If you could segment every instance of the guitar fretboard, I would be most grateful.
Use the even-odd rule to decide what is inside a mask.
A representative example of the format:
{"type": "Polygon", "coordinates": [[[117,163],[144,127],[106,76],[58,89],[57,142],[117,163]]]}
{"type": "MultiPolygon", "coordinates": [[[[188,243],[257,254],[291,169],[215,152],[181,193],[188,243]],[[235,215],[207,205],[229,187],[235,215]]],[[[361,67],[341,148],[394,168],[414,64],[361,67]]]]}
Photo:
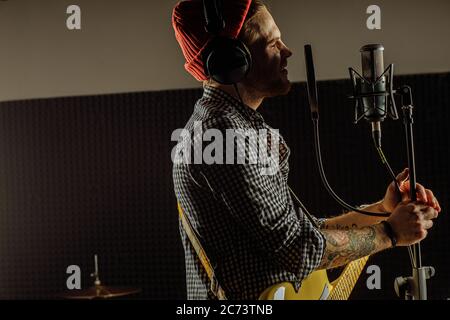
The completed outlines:
{"type": "Polygon", "coordinates": [[[333,288],[328,299],[329,300],[347,300],[349,297],[369,257],[367,256],[354,261],[353,261],[346,266],[343,271],[341,275],[333,283],[333,288]]]}

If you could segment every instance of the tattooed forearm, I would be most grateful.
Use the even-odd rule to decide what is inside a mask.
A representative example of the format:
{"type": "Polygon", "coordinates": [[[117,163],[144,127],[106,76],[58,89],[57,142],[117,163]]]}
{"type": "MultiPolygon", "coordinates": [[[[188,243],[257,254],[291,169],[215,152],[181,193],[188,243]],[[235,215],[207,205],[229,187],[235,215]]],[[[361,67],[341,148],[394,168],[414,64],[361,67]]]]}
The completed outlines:
{"type": "Polygon", "coordinates": [[[362,257],[369,255],[390,247],[390,240],[386,235],[382,225],[375,225],[358,229],[340,230],[337,229],[333,230],[322,230],[323,233],[326,239],[326,247],[324,256],[318,269],[326,269],[340,266],[362,257]]]}

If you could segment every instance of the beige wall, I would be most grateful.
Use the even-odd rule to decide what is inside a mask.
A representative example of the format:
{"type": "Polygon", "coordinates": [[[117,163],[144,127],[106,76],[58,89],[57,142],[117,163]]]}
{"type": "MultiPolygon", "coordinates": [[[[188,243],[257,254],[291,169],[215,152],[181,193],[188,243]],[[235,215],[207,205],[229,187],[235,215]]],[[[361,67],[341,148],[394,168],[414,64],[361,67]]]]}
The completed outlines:
{"type": "MultiPolygon", "coordinates": [[[[30,98],[186,88],[199,86],[183,69],[183,58],[174,38],[170,22],[171,10],[176,1],[168,0],[130,0],[126,1],[86,0],[67,1],[63,0],[2,0],[0,4],[0,101],[30,98]],[[82,31],[69,31],[66,27],[66,7],[71,4],[80,5],[82,12],[82,31]]],[[[360,69],[359,48],[364,44],[377,42],[385,45],[385,62],[395,62],[397,73],[403,74],[450,71],[450,0],[440,0],[272,0],[267,1],[282,32],[285,41],[296,54],[290,59],[290,78],[295,81],[304,80],[303,44],[311,42],[315,54],[316,70],[319,79],[334,79],[347,77],[347,69],[350,65],[360,69]],[[382,31],[371,31],[366,28],[366,8],[372,3],[381,6],[382,31]]]]}

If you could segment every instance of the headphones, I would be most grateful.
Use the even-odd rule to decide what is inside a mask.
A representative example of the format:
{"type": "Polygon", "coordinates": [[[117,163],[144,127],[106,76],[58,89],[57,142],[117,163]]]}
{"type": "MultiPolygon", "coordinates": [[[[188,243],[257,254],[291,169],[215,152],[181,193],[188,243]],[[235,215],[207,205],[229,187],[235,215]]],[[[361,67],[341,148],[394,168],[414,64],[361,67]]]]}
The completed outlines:
{"type": "Polygon", "coordinates": [[[207,32],[214,36],[207,45],[202,55],[205,74],[220,83],[228,85],[237,83],[243,80],[249,72],[252,64],[252,60],[250,52],[246,45],[240,40],[218,35],[225,29],[225,22],[222,15],[222,0],[203,0],[203,5],[205,20],[205,28],[207,32]]]}

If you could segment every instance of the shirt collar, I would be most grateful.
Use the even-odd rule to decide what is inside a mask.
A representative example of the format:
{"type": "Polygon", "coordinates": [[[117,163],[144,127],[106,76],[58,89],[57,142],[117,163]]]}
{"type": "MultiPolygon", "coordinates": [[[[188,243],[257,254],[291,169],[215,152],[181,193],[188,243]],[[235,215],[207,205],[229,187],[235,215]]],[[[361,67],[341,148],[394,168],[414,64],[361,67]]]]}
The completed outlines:
{"type": "Polygon", "coordinates": [[[250,120],[255,121],[264,122],[262,115],[257,111],[244,104],[238,99],[237,99],[228,93],[218,88],[207,85],[205,85],[204,90],[203,97],[209,99],[222,101],[226,101],[229,105],[233,107],[250,120]]]}

